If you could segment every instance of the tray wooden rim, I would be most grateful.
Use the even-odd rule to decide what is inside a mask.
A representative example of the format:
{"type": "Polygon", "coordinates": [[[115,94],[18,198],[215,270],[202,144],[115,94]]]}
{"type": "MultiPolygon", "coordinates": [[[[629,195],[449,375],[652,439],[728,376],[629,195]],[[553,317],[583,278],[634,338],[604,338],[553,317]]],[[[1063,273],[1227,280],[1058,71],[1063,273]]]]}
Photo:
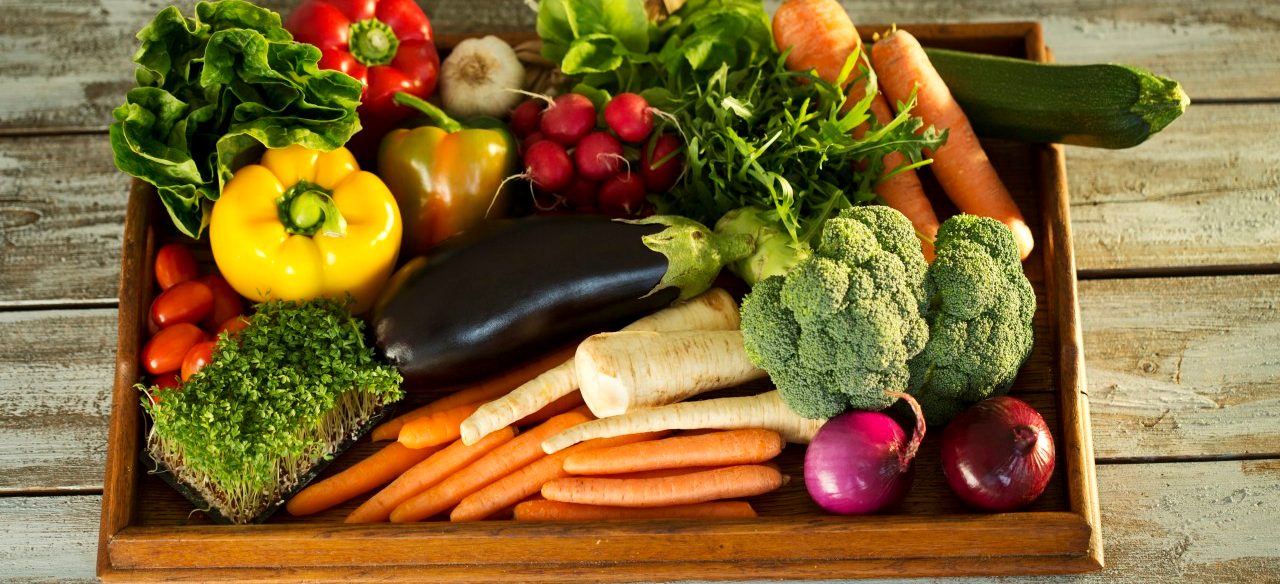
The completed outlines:
{"type": "MultiPolygon", "coordinates": [[[[608,523],[517,524],[506,522],[465,524],[432,523],[401,526],[293,525],[149,527],[134,525],[141,421],[136,392],[138,337],[145,328],[146,307],[141,304],[152,276],[148,258],[154,251],[157,236],[147,222],[154,193],[150,186],[135,180],[130,190],[123,243],[117,354],[96,572],[104,580],[238,580],[328,578],[379,580],[411,573],[443,581],[561,581],[572,578],[612,581],[679,579],[989,576],[1076,573],[1101,569],[1103,556],[1095,471],[1091,441],[1064,155],[1061,145],[1039,147],[1038,173],[1044,230],[1043,247],[1047,300],[1057,320],[1057,378],[1069,511],[983,515],[834,517],[772,517],[765,520],[704,522],[650,521],[608,523]],[[494,555],[485,541],[500,541],[506,555],[494,555]],[[984,535],[979,543],[956,536],[961,533],[984,535]],[[184,546],[200,553],[173,553],[184,546]]],[[[1039,22],[1007,22],[997,23],[899,25],[923,38],[1023,38],[1029,60],[1051,61],[1039,22]]],[[[499,35],[513,44],[537,38],[531,31],[499,35]]],[[[472,35],[440,35],[437,43],[445,49],[472,35]]],[[[885,30],[885,26],[867,25],[865,31],[885,30]]]]}

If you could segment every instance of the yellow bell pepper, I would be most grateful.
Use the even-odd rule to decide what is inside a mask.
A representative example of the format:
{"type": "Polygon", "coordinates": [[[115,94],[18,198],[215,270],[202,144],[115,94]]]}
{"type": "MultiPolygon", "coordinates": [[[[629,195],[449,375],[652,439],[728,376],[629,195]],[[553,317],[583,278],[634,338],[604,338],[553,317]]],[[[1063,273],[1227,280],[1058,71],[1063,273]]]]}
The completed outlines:
{"type": "Polygon", "coordinates": [[[402,223],[395,199],[383,182],[374,174],[360,170],[353,155],[343,147],[327,153],[295,145],[266,151],[259,164],[244,166],[227,182],[213,207],[209,233],[214,259],[224,278],[242,295],[256,302],[269,299],[304,300],[323,296],[341,298],[348,292],[356,299],[350,310],[357,315],[370,308],[395,265],[402,235],[402,223]]]}

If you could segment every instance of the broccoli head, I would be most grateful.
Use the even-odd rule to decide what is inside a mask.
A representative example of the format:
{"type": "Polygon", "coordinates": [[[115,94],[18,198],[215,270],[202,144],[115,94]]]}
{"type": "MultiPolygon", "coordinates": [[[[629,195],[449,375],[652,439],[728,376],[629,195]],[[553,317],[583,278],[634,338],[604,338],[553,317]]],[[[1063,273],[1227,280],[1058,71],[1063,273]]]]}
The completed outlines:
{"type": "Polygon", "coordinates": [[[849,409],[880,410],[895,402],[885,391],[905,391],[910,377],[908,361],[925,347],[929,332],[921,313],[926,265],[912,225],[901,213],[886,207],[872,206],[847,209],[825,223],[814,252],[783,276],[773,276],[759,282],[743,300],[741,325],[746,351],[753,363],[767,371],[786,403],[800,416],[826,419],[849,409]]]}
{"type": "Polygon", "coordinates": [[[1023,272],[1015,239],[1007,227],[996,220],[972,215],[958,215],[944,222],[938,231],[935,243],[936,259],[927,271],[923,282],[924,302],[922,309],[929,326],[929,339],[923,350],[910,361],[911,380],[908,392],[919,400],[929,425],[942,425],[967,405],[1007,391],[1030,352],[1033,344],[1033,319],[1036,303],[1034,292],[1023,272]]]}

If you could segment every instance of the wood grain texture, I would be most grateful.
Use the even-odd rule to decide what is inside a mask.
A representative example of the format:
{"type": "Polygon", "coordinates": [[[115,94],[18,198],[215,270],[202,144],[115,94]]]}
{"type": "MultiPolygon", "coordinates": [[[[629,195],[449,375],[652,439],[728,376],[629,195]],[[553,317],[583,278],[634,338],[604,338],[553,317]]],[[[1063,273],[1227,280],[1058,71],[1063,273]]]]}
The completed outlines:
{"type": "Polygon", "coordinates": [[[102,485],[112,371],[117,312],[113,309],[0,312],[0,380],[0,494],[96,489],[102,485]]]}
{"type": "Polygon", "coordinates": [[[0,307],[27,304],[54,304],[72,302],[112,302],[116,295],[123,218],[129,179],[115,169],[106,135],[76,135],[51,137],[0,138],[0,283],[0,307]]]}
{"type": "MultiPolygon", "coordinates": [[[[1280,7],[1272,3],[1239,0],[1205,3],[1192,0],[1159,0],[1136,5],[1095,0],[1019,0],[997,3],[972,0],[921,3],[909,7],[891,0],[844,1],[855,22],[960,22],[1038,19],[1044,23],[1047,41],[1063,63],[1128,62],[1180,80],[1193,99],[1280,97],[1280,7]]],[[[156,0],[57,0],[8,6],[0,17],[0,50],[7,56],[0,64],[0,84],[17,90],[0,94],[0,128],[9,131],[103,128],[110,123],[110,113],[131,85],[134,35],[165,4],[156,0]]],[[[438,32],[467,32],[529,29],[534,25],[534,15],[521,0],[434,0],[422,2],[438,32]]],[[[290,0],[264,0],[260,4],[285,12],[295,4],[290,0]]],[[[193,0],[175,2],[189,14],[193,0]]],[[[777,0],[766,3],[772,11],[777,0]]]]}
{"type": "MultiPolygon", "coordinates": [[[[1108,567],[1104,571],[1083,576],[986,580],[965,579],[941,581],[992,584],[1136,584],[1156,581],[1198,583],[1268,581],[1280,568],[1280,533],[1273,528],[1274,515],[1280,507],[1280,464],[1275,461],[1228,461],[1190,463],[1102,465],[1098,468],[1108,567]]],[[[0,581],[34,580],[85,581],[92,579],[98,496],[0,498],[0,581]]],[[[356,581],[395,577],[395,570],[351,570],[349,579],[356,581]]],[[[520,570],[524,579],[555,580],[555,575],[520,570]]],[[[658,566],[652,573],[655,581],[671,575],[658,566]]],[[[939,580],[895,580],[891,582],[935,582],[939,580]]],[[[304,572],[283,574],[303,578],[304,572]]],[[[578,572],[578,578],[587,578],[587,572],[578,572]]],[[[725,567],[724,573],[731,574],[734,567],[725,567]]]]}
{"type": "Polygon", "coordinates": [[[1280,126],[1280,104],[1220,105],[1192,105],[1183,117],[1139,147],[1121,151],[1068,147],[1067,156],[1072,195],[1073,224],[1079,268],[1083,270],[1252,264],[1280,264],[1280,168],[1276,154],[1280,149],[1280,135],[1266,129],[1280,126]]]}
{"type": "Polygon", "coordinates": [[[1280,343],[1280,276],[1242,276],[1234,277],[1082,281],[1081,287],[1082,314],[1086,329],[1085,344],[1093,418],[1094,441],[1098,459],[1132,459],[1246,456],[1280,458],[1280,353],[1274,350],[1280,343]]]}

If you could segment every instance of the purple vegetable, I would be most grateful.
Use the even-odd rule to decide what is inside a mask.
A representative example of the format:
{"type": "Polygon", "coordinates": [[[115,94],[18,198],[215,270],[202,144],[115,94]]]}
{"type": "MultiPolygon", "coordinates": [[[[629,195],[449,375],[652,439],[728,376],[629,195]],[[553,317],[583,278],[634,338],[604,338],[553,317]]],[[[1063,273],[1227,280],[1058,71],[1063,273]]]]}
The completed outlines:
{"type": "Polygon", "coordinates": [[[911,463],[925,434],[925,422],[917,401],[905,394],[892,394],[907,401],[916,415],[915,430],[909,442],[898,423],[882,412],[855,411],[842,414],[825,423],[808,446],[804,463],[805,483],[811,498],[826,511],[841,514],[863,514],[876,512],[901,502],[910,488],[914,475],[911,463]]]}
{"type": "Polygon", "coordinates": [[[1035,500],[1047,486],[1055,466],[1055,451],[1052,437],[1043,418],[1034,408],[1017,398],[1001,396],[979,402],[952,420],[942,434],[942,463],[944,475],[951,490],[969,505],[989,511],[1009,511],[1023,506],[1035,500]]]}

